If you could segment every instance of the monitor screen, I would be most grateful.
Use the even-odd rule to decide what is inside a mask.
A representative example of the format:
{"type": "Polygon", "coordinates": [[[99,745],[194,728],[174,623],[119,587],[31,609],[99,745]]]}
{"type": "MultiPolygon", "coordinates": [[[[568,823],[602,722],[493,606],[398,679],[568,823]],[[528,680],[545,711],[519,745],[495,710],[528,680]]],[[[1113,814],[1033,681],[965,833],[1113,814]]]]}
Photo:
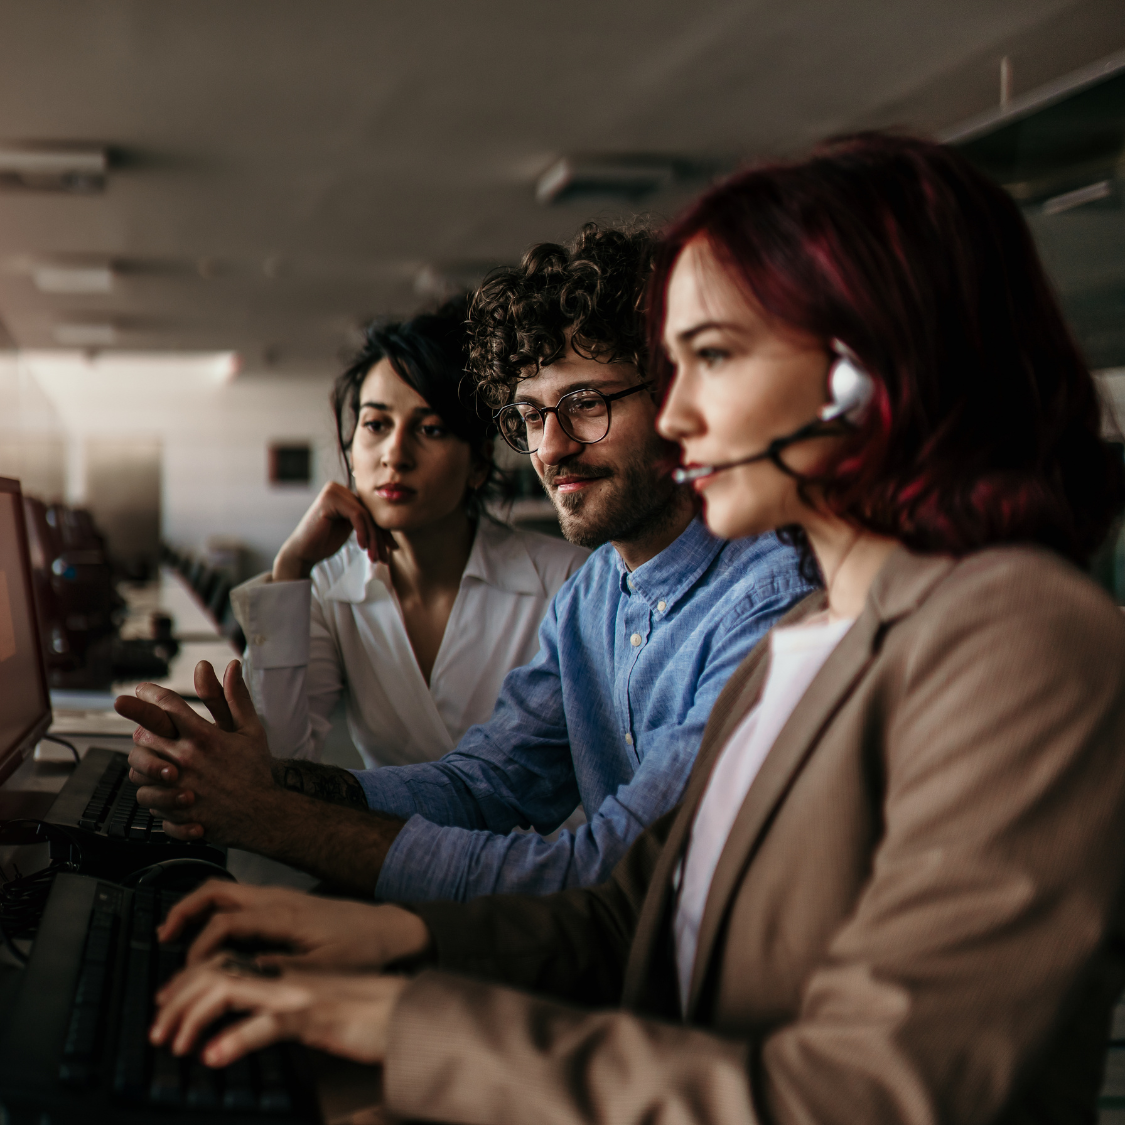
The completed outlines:
{"type": "Polygon", "coordinates": [[[51,713],[36,618],[23,507],[18,482],[0,478],[0,783],[13,772],[49,726],[51,713]]]}

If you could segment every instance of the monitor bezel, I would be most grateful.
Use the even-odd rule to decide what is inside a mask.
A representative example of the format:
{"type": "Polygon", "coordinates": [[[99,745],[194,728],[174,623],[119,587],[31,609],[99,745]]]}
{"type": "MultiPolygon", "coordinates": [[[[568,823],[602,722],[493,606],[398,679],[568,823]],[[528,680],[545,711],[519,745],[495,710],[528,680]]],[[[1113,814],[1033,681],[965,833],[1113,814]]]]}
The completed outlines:
{"type": "Polygon", "coordinates": [[[34,594],[34,579],[31,567],[29,544],[21,486],[18,480],[0,477],[0,492],[12,494],[16,497],[15,512],[17,542],[26,590],[30,593],[33,641],[38,658],[37,664],[40,684],[46,704],[46,714],[35,721],[26,731],[17,738],[14,748],[7,758],[0,760],[0,785],[4,784],[29,755],[51,726],[52,712],[45,660],[42,644],[41,624],[34,594]]]}

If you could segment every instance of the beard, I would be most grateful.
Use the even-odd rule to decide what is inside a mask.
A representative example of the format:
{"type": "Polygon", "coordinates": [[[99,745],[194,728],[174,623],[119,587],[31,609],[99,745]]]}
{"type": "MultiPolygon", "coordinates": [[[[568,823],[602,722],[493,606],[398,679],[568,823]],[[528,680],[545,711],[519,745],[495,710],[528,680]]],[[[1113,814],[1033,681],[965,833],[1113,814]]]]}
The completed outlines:
{"type": "Polygon", "coordinates": [[[618,466],[584,465],[580,459],[550,468],[543,481],[559,518],[561,530],[568,541],[580,546],[593,549],[608,541],[629,542],[656,532],[664,525],[675,519],[678,511],[677,498],[681,489],[659,468],[666,455],[663,442],[638,452],[618,466]],[[584,491],[560,495],[550,486],[557,476],[578,476],[588,479],[605,479],[609,484],[592,497],[584,491]]]}

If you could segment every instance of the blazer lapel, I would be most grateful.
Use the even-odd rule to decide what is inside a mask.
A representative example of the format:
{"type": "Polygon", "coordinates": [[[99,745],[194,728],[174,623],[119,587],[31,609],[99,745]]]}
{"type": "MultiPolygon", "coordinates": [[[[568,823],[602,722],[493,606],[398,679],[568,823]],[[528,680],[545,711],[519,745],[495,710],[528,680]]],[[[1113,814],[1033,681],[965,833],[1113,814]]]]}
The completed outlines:
{"type": "MultiPolygon", "coordinates": [[[[686,1019],[694,1019],[713,953],[731,899],[775,813],[832,719],[867,671],[877,653],[885,627],[914,610],[955,564],[947,557],[917,556],[900,547],[890,556],[873,583],[864,610],[821,669],[778,736],[748,792],[728,838],[713,877],[700,926],[686,1019]]],[[[711,756],[716,760],[720,746],[711,756]]]]}
{"type": "MultiPolygon", "coordinates": [[[[673,893],[673,874],[683,852],[698,805],[702,798],[713,767],[729,736],[757,702],[769,667],[769,636],[760,641],[737,669],[716,700],[675,821],[654,872],[638,921],[623,984],[623,1004],[632,1009],[640,1008],[650,980],[650,969],[663,928],[662,923],[673,893]]],[[[821,611],[825,603],[823,591],[818,591],[805,599],[785,615],[779,624],[788,625],[821,611]]]]}
{"type": "Polygon", "coordinates": [[[700,926],[686,1018],[691,1019],[697,1006],[707,966],[730,899],[769,822],[828,723],[868,668],[882,622],[869,605],[838,645],[811,684],[801,702],[779,734],[749,790],[728,837],[713,876],[700,926]]]}

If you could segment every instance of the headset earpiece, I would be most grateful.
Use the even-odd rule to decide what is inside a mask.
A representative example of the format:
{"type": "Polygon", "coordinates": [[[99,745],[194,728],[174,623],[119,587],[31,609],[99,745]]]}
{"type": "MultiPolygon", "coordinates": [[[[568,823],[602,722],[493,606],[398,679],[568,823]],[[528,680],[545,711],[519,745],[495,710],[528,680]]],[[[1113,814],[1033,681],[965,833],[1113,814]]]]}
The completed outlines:
{"type": "Polygon", "coordinates": [[[873,396],[874,384],[869,374],[860,366],[856,357],[843,342],[835,338],[832,342],[832,350],[837,356],[828,375],[828,388],[830,400],[819,412],[819,420],[825,422],[841,418],[856,423],[873,396]]]}

